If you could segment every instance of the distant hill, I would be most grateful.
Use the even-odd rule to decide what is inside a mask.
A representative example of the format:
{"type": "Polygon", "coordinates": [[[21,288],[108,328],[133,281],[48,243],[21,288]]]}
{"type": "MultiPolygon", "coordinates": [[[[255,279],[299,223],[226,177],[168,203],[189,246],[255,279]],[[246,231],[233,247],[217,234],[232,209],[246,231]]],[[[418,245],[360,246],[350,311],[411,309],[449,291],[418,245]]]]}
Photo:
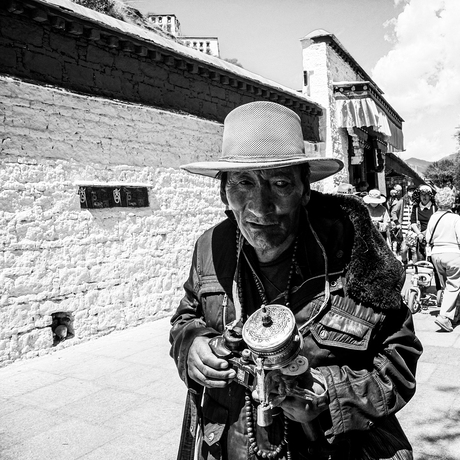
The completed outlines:
{"type": "MultiPolygon", "coordinates": [[[[428,166],[435,162],[430,162],[425,160],[412,157],[412,158],[405,160],[405,162],[409,164],[414,170],[420,174],[424,175],[428,166]]],[[[452,160],[456,157],[456,153],[449,155],[437,161],[446,160],[452,160]]]]}
{"type": "Polygon", "coordinates": [[[405,162],[411,166],[415,171],[423,175],[428,167],[432,162],[412,157],[412,158],[405,160],[405,162]]]}

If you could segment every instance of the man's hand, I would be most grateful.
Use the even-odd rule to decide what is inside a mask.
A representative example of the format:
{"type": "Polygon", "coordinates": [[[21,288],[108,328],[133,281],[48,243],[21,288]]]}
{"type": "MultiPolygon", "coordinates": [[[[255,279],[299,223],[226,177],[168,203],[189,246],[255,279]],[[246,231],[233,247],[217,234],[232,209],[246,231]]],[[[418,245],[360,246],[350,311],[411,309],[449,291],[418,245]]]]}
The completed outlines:
{"type": "Polygon", "coordinates": [[[297,376],[288,376],[284,375],[278,371],[272,371],[269,375],[267,383],[273,400],[282,408],[288,418],[303,424],[308,423],[315,419],[320,413],[327,409],[328,405],[327,400],[327,386],[324,378],[318,370],[311,368],[302,374],[297,376]]]}
{"type": "Polygon", "coordinates": [[[280,405],[284,412],[287,417],[292,420],[300,423],[305,424],[310,422],[318,417],[329,405],[325,404],[319,407],[310,402],[305,400],[305,399],[294,396],[295,397],[286,397],[280,405]]]}
{"type": "Polygon", "coordinates": [[[187,360],[188,376],[201,385],[210,388],[222,388],[228,385],[235,378],[236,374],[233,369],[229,369],[229,365],[227,361],[219,358],[213,354],[209,346],[210,337],[196,337],[189,350],[187,360]]]}

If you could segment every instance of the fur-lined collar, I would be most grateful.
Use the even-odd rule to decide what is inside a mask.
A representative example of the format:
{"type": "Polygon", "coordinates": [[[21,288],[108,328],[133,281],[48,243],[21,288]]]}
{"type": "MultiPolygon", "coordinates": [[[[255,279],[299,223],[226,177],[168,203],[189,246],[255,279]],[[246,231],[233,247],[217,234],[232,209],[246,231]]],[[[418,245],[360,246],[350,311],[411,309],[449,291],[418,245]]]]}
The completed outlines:
{"type": "Polygon", "coordinates": [[[350,261],[346,269],[345,278],[348,294],[353,300],[365,304],[369,304],[381,309],[396,309],[401,307],[401,291],[404,280],[404,270],[401,264],[396,258],[371,221],[368,210],[359,197],[352,196],[323,194],[312,190],[310,203],[306,206],[309,212],[329,212],[333,215],[341,214],[352,222],[354,230],[354,241],[350,261]]]}

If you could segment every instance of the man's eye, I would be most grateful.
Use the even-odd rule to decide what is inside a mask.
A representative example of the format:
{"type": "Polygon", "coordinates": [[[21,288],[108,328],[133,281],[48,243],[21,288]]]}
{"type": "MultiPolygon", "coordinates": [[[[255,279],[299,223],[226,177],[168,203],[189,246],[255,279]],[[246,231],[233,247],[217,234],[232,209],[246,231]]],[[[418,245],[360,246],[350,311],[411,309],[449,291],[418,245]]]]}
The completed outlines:
{"type": "Polygon", "coordinates": [[[275,185],[280,188],[284,188],[288,186],[290,183],[287,181],[281,180],[279,180],[275,182],[275,185]]]}

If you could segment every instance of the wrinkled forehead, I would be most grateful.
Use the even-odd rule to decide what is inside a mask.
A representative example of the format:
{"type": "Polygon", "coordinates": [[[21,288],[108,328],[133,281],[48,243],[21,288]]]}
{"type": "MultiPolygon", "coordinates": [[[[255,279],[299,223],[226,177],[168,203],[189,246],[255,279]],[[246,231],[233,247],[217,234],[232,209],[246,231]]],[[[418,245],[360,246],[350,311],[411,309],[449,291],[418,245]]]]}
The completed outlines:
{"type": "Polygon", "coordinates": [[[291,178],[300,178],[300,174],[301,170],[300,166],[291,166],[289,167],[278,168],[268,169],[250,170],[236,171],[232,171],[228,172],[228,178],[231,179],[232,178],[246,176],[259,177],[265,180],[278,177],[291,178]]]}

